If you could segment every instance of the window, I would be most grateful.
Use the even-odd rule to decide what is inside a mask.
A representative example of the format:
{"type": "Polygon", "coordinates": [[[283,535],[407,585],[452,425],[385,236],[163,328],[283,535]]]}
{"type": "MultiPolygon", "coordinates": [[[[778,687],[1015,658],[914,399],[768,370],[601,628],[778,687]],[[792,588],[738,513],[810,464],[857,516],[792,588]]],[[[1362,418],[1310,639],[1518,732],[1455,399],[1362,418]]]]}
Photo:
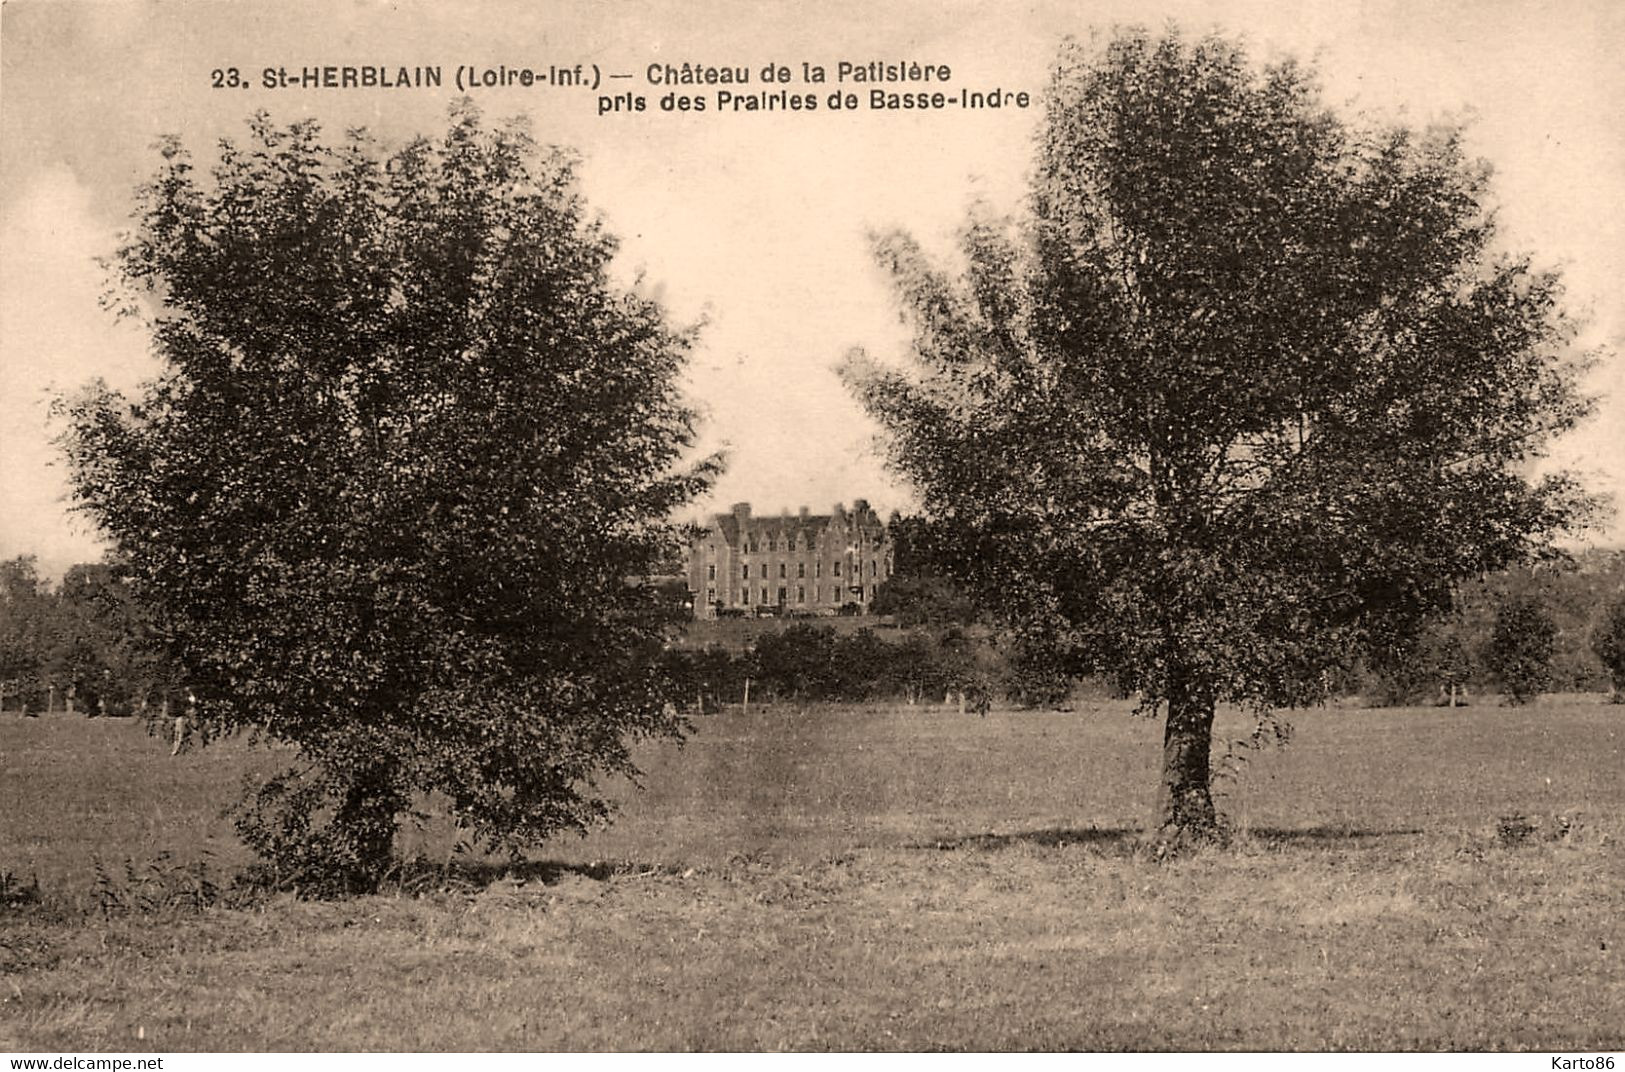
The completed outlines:
{"type": "Polygon", "coordinates": [[[747,580],[749,579],[749,566],[747,564],[742,566],[742,579],[747,580]]]}
{"type": "Polygon", "coordinates": [[[715,588],[707,588],[706,600],[707,606],[714,604],[716,601],[716,592],[715,588]]]}
{"type": "Polygon", "coordinates": [[[768,590],[765,586],[760,589],[760,603],[764,605],[768,604],[768,590]]]}
{"type": "Polygon", "coordinates": [[[781,585],[778,589],[778,601],[781,606],[787,602],[787,588],[781,585]]]}
{"type": "Polygon", "coordinates": [[[869,588],[869,599],[872,601],[876,596],[877,590],[876,586],[872,585],[869,588]]]}
{"type": "Polygon", "coordinates": [[[805,598],[806,593],[805,586],[801,585],[798,585],[796,590],[797,594],[797,598],[796,600],[798,604],[805,603],[806,599],[805,598]]]}
{"type": "Polygon", "coordinates": [[[714,563],[707,566],[707,579],[715,581],[716,577],[716,567],[714,563]]]}
{"type": "Polygon", "coordinates": [[[797,549],[797,539],[793,536],[787,540],[787,550],[793,554],[797,549]]]}
{"type": "Polygon", "coordinates": [[[801,563],[798,563],[798,578],[805,578],[806,575],[805,570],[805,562],[801,563]]]}
{"type": "Polygon", "coordinates": [[[869,573],[871,577],[876,576],[877,564],[874,560],[869,561],[869,573]]]}
{"type": "Polygon", "coordinates": [[[766,563],[761,563],[759,567],[759,576],[764,579],[768,576],[768,567],[766,563]]]}
{"type": "Polygon", "coordinates": [[[832,564],[832,575],[836,577],[841,577],[841,563],[837,561],[832,564]]]}
{"type": "Polygon", "coordinates": [[[767,542],[767,549],[770,554],[776,550],[776,540],[773,538],[769,538],[767,542]]]}
{"type": "Polygon", "coordinates": [[[822,574],[822,562],[820,561],[815,563],[815,578],[821,578],[822,574]]]}
{"type": "Polygon", "coordinates": [[[779,578],[784,579],[787,575],[787,564],[781,562],[779,565],[779,578]]]}
{"type": "Polygon", "coordinates": [[[839,586],[832,586],[830,590],[832,603],[840,603],[840,591],[839,586]]]}

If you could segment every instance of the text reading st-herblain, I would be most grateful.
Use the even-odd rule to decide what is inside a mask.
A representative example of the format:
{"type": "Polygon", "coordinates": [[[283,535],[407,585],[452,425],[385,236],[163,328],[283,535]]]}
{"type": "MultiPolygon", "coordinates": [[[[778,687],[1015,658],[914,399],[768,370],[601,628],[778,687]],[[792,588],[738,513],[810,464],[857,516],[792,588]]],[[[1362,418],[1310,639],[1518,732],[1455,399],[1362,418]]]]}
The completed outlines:
{"type": "MultiPolygon", "coordinates": [[[[897,111],[968,110],[1030,107],[1030,93],[997,85],[975,87],[953,84],[953,70],[947,64],[906,59],[761,64],[649,63],[639,71],[604,71],[595,64],[506,65],[408,66],[370,65],[278,66],[261,69],[260,88],[284,90],[414,90],[448,88],[467,93],[513,89],[586,90],[593,93],[598,116],[646,113],[719,113],[848,111],[861,110],[897,111]],[[617,82],[645,86],[618,92],[617,82]]],[[[210,73],[214,88],[254,88],[238,68],[219,68],[210,73]]]]}

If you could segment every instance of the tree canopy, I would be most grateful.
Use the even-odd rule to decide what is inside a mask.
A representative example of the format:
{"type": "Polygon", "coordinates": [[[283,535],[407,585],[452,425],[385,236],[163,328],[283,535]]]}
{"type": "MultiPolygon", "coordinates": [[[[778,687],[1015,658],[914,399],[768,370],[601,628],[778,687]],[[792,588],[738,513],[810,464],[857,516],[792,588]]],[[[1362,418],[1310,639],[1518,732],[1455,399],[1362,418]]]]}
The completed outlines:
{"type": "Polygon", "coordinates": [[[224,140],[204,179],[179,139],[164,140],[157,175],[140,193],[133,232],[114,261],[120,308],[147,318],[163,372],[130,400],[97,386],[62,404],[75,494],[112,540],[165,643],[197,692],[206,730],[252,729],[295,748],[301,764],[261,787],[238,826],[257,848],[292,867],[366,886],[386,867],[399,817],[419,791],[444,793],[458,822],[498,847],[517,848],[606,815],[594,779],[631,770],[630,739],[680,730],[656,658],[660,637],[637,581],[675,551],[671,514],[710,482],[717,460],[687,461],[694,421],[676,386],[693,335],[609,271],[617,243],[583,201],[569,152],[537,146],[519,124],[489,126],[467,102],[453,107],[447,132],[388,152],[359,130],[329,141],[312,120],[281,127],[257,115],[245,144],[224,140]]]}
{"type": "Polygon", "coordinates": [[[1467,156],[1459,127],[1363,126],[1325,106],[1312,71],[1290,60],[1260,66],[1233,40],[1123,29],[1096,45],[1066,44],[1047,90],[1027,212],[1017,226],[979,205],[962,231],[963,270],[939,268],[907,234],[877,235],[875,249],[915,330],[907,368],[854,353],[845,375],[887,434],[892,463],[915,484],[927,514],[959,534],[956,573],[1021,633],[1071,669],[1109,672],[1167,714],[1161,824],[1170,843],[1214,834],[1208,754],[1215,703],[1237,701],[1261,711],[1318,700],[1324,672],[1414,629],[1425,613],[1445,605],[1453,582],[1536,555],[1588,510],[1584,492],[1566,475],[1530,479],[1529,463],[1588,410],[1558,276],[1498,247],[1486,165],[1467,156]]]}

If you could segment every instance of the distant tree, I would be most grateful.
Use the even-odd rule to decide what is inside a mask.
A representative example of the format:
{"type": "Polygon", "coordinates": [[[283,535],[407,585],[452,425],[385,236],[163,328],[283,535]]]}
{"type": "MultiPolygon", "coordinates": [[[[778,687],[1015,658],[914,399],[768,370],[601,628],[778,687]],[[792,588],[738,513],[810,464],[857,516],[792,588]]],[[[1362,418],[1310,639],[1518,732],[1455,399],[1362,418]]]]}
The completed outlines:
{"type": "Polygon", "coordinates": [[[1365,652],[1365,668],[1368,672],[1367,696],[1378,704],[1396,706],[1437,698],[1453,707],[1464,697],[1467,684],[1472,677],[1473,663],[1465,627],[1459,615],[1446,613],[1427,619],[1414,634],[1392,637],[1380,648],[1365,652]]]}
{"type": "Polygon", "coordinates": [[[931,697],[944,695],[950,686],[952,671],[946,664],[941,650],[931,637],[923,633],[916,632],[908,635],[889,652],[888,671],[894,693],[911,705],[931,697]]]}
{"type": "Polygon", "coordinates": [[[1050,649],[1068,671],[1112,673],[1166,716],[1158,836],[1168,849],[1217,835],[1209,759],[1215,704],[1229,700],[1262,711],[1320,701],[1326,673],[1441,609],[1456,581],[1538,555],[1587,511],[1588,499],[1568,476],[1526,480],[1526,462],[1587,412],[1557,276],[1496,252],[1485,165],[1467,159],[1456,128],[1360,130],[1324,106],[1313,73],[1289,59],[1260,68],[1231,40],[1120,30],[1098,48],[1064,47],[1046,97],[1027,223],[1019,233],[979,208],[963,231],[964,277],[955,281],[904,234],[878,236],[874,249],[915,322],[911,369],[899,370],[854,353],[847,379],[890,435],[893,464],[915,484],[926,515],[958,534],[953,573],[1018,636],[1050,649]]]}
{"type": "Polygon", "coordinates": [[[36,557],[20,556],[0,563],[0,683],[4,683],[7,704],[24,710],[39,705],[47,683],[49,651],[52,646],[53,607],[48,588],[39,576],[36,557]]]}
{"type": "Polygon", "coordinates": [[[977,619],[976,605],[957,584],[945,577],[935,576],[893,576],[880,585],[871,609],[873,613],[894,616],[899,625],[906,627],[959,625],[970,624],[977,619]]]}
{"type": "Polygon", "coordinates": [[[1465,698],[1467,685],[1472,676],[1474,662],[1459,622],[1453,618],[1446,618],[1430,624],[1422,639],[1423,663],[1430,686],[1438,686],[1441,701],[1453,707],[1465,698]]]}
{"type": "Polygon", "coordinates": [[[1533,700],[1550,687],[1553,655],[1557,628],[1550,611],[1538,600],[1525,597],[1513,597],[1498,608],[1493,632],[1484,655],[1486,663],[1499,680],[1509,702],[1521,705],[1533,700]]]}
{"type": "Polygon", "coordinates": [[[562,830],[583,830],[609,811],[592,786],[601,774],[631,772],[631,739],[680,732],[673,682],[659,669],[660,633],[640,579],[676,555],[677,531],[665,520],[710,481],[715,461],[684,468],[693,422],[677,388],[692,333],[671,327],[659,306],[611,278],[615,242],[581,199],[569,153],[538,147],[518,125],[489,127],[466,102],[453,107],[446,134],[385,153],[362,131],[326,142],[312,120],[281,127],[256,116],[247,145],[226,140],[205,180],[178,139],[162,141],[159,172],[141,192],[133,233],[115,258],[123,310],[149,319],[163,371],[129,401],[98,385],[60,404],[75,494],[117,546],[140,604],[161,624],[167,649],[199,694],[199,719],[214,733],[249,727],[292,747],[299,762],[246,799],[238,830],[285,874],[338,888],[367,889],[389,868],[398,821],[420,792],[443,793],[455,821],[492,846],[517,851],[562,830]]]}
{"type": "Polygon", "coordinates": [[[1615,703],[1625,703],[1625,598],[1618,598],[1607,607],[1593,634],[1593,649],[1612,679],[1612,698],[1615,703]]]}
{"type": "Polygon", "coordinates": [[[856,703],[893,696],[903,688],[897,676],[896,647],[880,639],[872,629],[864,628],[836,639],[831,651],[830,698],[852,703],[856,703]]]}
{"type": "Polygon", "coordinates": [[[763,686],[775,696],[784,699],[814,701],[828,698],[832,690],[835,646],[835,634],[831,628],[797,623],[780,632],[768,633],[760,637],[754,645],[754,668],[763,686]]]}

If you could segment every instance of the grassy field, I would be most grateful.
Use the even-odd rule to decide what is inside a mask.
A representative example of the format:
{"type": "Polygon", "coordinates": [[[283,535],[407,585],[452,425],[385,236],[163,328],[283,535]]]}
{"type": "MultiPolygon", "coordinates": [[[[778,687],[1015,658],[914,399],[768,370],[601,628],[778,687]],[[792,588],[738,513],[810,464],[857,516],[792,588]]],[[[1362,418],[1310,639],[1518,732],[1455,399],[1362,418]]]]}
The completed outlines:
{"type": "MultiPolygon", "coordinates": [[[[222,879],[244,861],[220,812],[245,770],[268,759],[235,743],[177,757],[128,720],[0,719],[0,870],[40,882],[39,902],[0,909],[0,1050],[525,1049],[1516,1049],[1567,1052],[1625,1047],[1625,819],[1625,708],[1578,696],[1524,709],[1332,709],[1300,715],[1291,746],[1259,754],[1221,787],[1235,845],[1163,865],[1148,859],[1138,840],[1154,796],[1159,727],[1109,703],[1066,713],[996,712],[983,719],[936,709],[771,709],[706,717],[689,743],[645,748],[646,791],[628,796],[617,825],[478,883],[421,871],[405,892],[335,904],[280,897],[235,905],[141,907],[140,894],[185,894],[190,880],[175,867],[203,860],[222,879]]],[[[407,835],[407,851],[444,863],[453,840],[434,825],[407,835]]],[[[1238,738],[1248,727],[1227,715],[1220,730],[1238,738]]]]}

